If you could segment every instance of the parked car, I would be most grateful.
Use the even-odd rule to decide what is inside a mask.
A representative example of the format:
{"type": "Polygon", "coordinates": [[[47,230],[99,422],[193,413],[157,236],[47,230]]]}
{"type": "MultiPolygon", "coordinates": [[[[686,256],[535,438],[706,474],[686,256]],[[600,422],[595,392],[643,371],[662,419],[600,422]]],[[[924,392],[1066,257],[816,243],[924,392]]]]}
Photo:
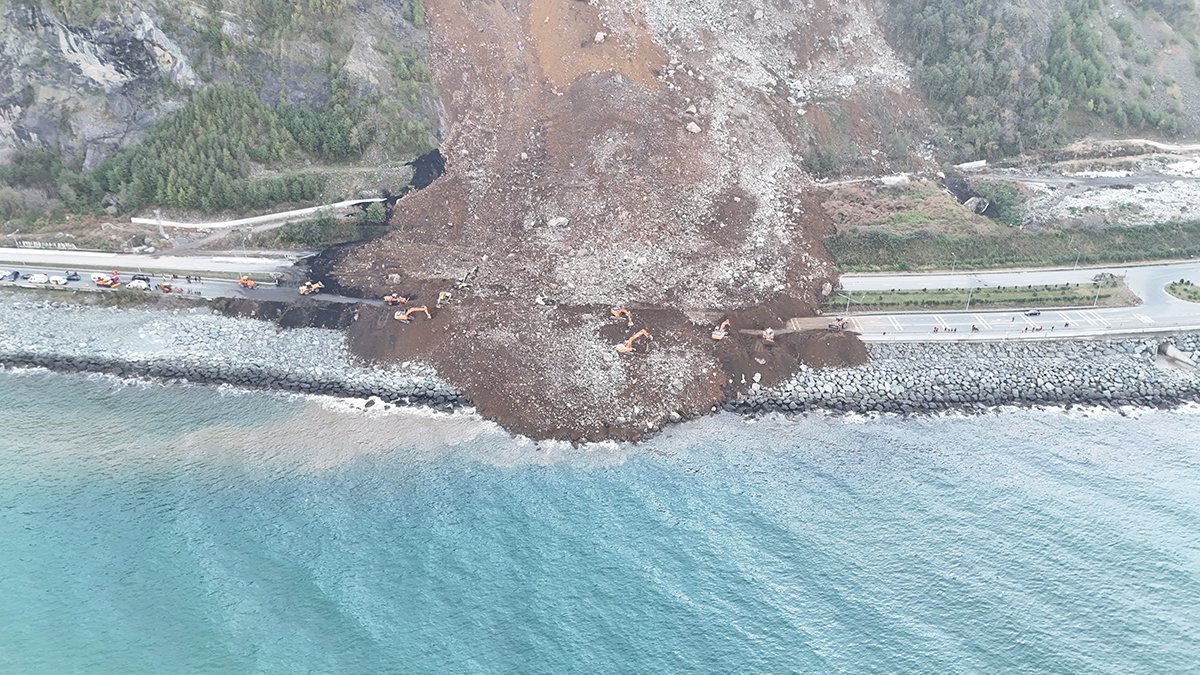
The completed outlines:
{"type": "Polygon", "coordinates": [[[40,273],[35,274],[30,274],[28,281],[31,283],[48,283],[49,279],[48,275],[40,273]]]}
{"type": "Polygon", "coordinates": [[[147,282],[141,279],[136,278],[127,283],[127,288],[131,289],[142,290],[149,290],[150,286],[147,282]]]}
{"type": "Polygon", "coordinates": [[[77,272],[71,271],[67,271],[65,278],[68,281],[80,281],[81,277],[77,272]]]}
{"type": "Polygon", "coordinates": [[[21,273],[19,277],[23,280],[29,280],[32,275],[33,277],[33,273],[21,273]]]}
{"type": "Polygon", "coordinates": [[[1024,312],[1024,316],[1038,316],[1041,314],[1040,310],[1034,309],[1029,309],[1024,312]]]}
{"type": "Polygon", "coordinates": [[[148,285],[152,283],[152,280],[149,275],[141,274],[135,274],[131,276],[131,280],[138,280],[143,281],[148,285]]]}
{"type": "Polygon", "coordinates": [[[111,276],[110,274],[98,273],[92,273],[90,276],[90,280],[94,282],[110,278],[111,276]]]}
{"type": "Polygon", "coordinates": [[[7,277],[9,281],[15,282],[20,276],[20,271],[13,271],[8,273],[7,277]]]}
{"type": "Polygon", "coordinates": [[[63,276],[56,275],[49,277],[49,283],[53,285],[66,285],[68,282],[67,278],[63,276]]]}

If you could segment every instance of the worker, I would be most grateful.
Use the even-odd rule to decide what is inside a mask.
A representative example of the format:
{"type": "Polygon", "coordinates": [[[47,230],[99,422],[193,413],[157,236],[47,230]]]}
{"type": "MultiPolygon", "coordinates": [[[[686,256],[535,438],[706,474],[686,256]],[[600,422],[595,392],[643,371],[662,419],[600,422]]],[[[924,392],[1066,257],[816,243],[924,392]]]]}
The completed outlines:
{"type": "Polygon", "coordinates": [[[766,328],[762,333],[762,341],[767,344],[773,344],[775,340],[775,331],[771,328],[766,328]]]}

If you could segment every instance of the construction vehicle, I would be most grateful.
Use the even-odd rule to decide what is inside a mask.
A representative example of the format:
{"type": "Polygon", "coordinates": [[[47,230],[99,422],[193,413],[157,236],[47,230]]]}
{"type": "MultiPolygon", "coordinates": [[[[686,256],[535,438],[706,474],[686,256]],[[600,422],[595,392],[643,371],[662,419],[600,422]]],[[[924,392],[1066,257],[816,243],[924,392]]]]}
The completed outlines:
{"type": "Polygon", "coordinates": [[[471,280],[478,271],[478,266],[477,266],[467,272],[459,279],[455,281],[453,288],[456,290],[468,290],[472,287],[472,282],[471,280]]]}
{"type": "Polygon", "coordinates": [[[725,319],[717,328],[712,331],[711,336],[714,341],[719,341],[728,336],[728,329],[730,325],[730,321],[725,319]]]}
{"type": "Polygon", "coordinates": [[[173,285],[164,281],[158,284],[158,289],[164,294],[169,294],[174,292],[175,288],[173,285]]]}
{"type": "Polygon", "coordinates": [[[257,283],[247,275],[243,275],[239,280],[239,287],[252,290],[256,288],[257,283]]]}
{"type": "Polygon", "coordinates": [[[299,292],[302,295],[309,295],[318,293],[325,286],[320,282],[314,282],[310,280],[300,285],[299,292]]]}
{"type": "Polygon", "coordinates": [[[833,322],[828,325],[828,329],[832,331],[841,331],[847,329],[849,326],[849,320],[844,318],[839,317],[833,322]]]}
{"type": "Polygon", "coordinates": [[[634,345],[637,340],[643,337],[650,339],[652,338],[646,329],[642,329],[630,337],[623,343],[616,346],[615,348],[618,353],[629,353],[634,351],[634,345]]]}
{"type": "Polygon", "coordinates": [[[396,320],[406,324],[411,322],[413,314],[424,313],[427,319],[432,319],[431,315],[428,310],[427,306],[422,306],[409,308],[408,310],[400,311],[395,312],[394,317],[396,320]]]}
{"type": "Polygon", "coordinates": [[[444,304],[448,304],[453,298],[452,292],[446,291],[439,292],[435,307],[440,309],[444,304]]]}
{"type": "Polygon", "coordinates": [[[119,278],[113,275],[112,277],[96,279],[94,284],[99,287],[114,289],[120,286],[119,278]]]}
{"type": "Polygon", "coordinates": [[[610,311],[611,316],[618,319],[623,317],[626,319],[628,328],[633,326],[633,321],[631,311],[623,306],[621,307],[611,308],[610,311]]]}
{"type": "Polygon", "coordinates": [[[766,345],[775,345],[775,331],[771,328],[767,328],[763,330],[761,338],[762,338],[762,342],[766,345]]]}
{"type": "Polygon", "coordinates": [[[400,306],[408,303],[409,299],[408,298],[397,293],[392,293],[383,297],[383,300],[387,306],[400,306]]]}

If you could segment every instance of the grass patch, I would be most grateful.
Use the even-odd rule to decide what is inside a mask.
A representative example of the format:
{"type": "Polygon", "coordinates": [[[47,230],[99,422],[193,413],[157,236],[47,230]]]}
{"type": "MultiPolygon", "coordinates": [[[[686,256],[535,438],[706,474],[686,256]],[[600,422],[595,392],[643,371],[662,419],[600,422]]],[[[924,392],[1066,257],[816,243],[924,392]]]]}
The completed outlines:
{"type": "Polygon", "coordinates": [[[823,304],[823,311],[829,315],[846,311],[848,299],[850,311],[897,311],[991,309],[1090,306],[1108,307],[1133,305],[1137,303],[1137,297],[1118,279],[1085,284],[1066,284],[1047,286],[1017,286],[970,289],[930,289],[839,293],[823,304]]]}
{"type": "Polygon", "coordinates": [[[1200,302],[1200,287],[1197,287],[1192,281],[1182,279],[1167,286],[1167,292],[1176,297],[1189,302],[1200,302]]]}
{"type": "Polygon", "coordinates": [[[966,233],[958,234],[921,232],[897,233],[867,230],[846,230],[826,239],[826,246],[843,271],[902,271],[987,268],[1112,263],[1200,257],[1200,220],[1144,227],[1111,226],[1085,230],[1008,230],[990,233],[966,233]]]}

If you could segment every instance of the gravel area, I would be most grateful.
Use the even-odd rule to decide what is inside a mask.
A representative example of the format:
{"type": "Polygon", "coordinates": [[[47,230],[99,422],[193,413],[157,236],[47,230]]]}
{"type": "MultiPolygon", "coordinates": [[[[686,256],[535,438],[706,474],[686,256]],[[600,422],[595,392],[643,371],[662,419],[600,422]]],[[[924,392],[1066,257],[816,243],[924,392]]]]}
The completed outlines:
{"type": "MultiPolygon", "coordinates": [[[[0,367],[37,365],[57,370],[99,372],[352,397],[377,397],[389,403],[452,408],[469,405],[463,396],[440,379],[431,367],[414,361],[386,367],[365,367],[352,360],[341,331],[322,329],[281,329],[265,321],[224,317],[205,309],[152,310],[85,307],[48,301],[6,302],[0,315],[0,367]]],[[[814,369],[802,366],[800,372],[775,387],[753,387],[725,404],[726,409],[749,413],[814,410],[919,413],[951,409],[974,410],[1009,404],[1096,404],[1161,406],[1200,400],[1200,369],[1161,356],[1170,346],[1181,357],[1200,364],[1200,333],[1167,338],[1033,343],[868,344],[872,361],[858,367],[814,369]]]]}
{"type": "Polygon", "coordinates": [[[1046,343],[870,344],[871,362],[855,368],[814,370],[806,369],[776,387],[755,389],[727,405],[728,409],[749,412],[831,409],[852,412],[883,412],[916,413],[952,409],[973,409],[1012,404],[1056,404],[1095,403],[1115,405],[1167,405],[1200,400],[1200,373],[1193,367],[1166,364],[1159,349],[1169,343],[1194,362],[1200,359],[1200,335],[1184,335],[1169,339],[1098,341],[1067,341],[1046,343]]]}
{"type": "Polygon", "coordinates": [[[435,369],[412,361],[386,367],[365,367],[354,362],[346,348],[344,334],[335,330],[306,328],[283,330],[265,321],[224,317],[204,308],[161,311],[87,307],[48,301],[24,302],[5,301],[0,319],[0,365],[35,365],[61,370],[109,372],[125,376],[147,376],[345,396],[376,396],[388,402],[453,407],[466,404],[459,394],[437,377],[435,369]]]}

